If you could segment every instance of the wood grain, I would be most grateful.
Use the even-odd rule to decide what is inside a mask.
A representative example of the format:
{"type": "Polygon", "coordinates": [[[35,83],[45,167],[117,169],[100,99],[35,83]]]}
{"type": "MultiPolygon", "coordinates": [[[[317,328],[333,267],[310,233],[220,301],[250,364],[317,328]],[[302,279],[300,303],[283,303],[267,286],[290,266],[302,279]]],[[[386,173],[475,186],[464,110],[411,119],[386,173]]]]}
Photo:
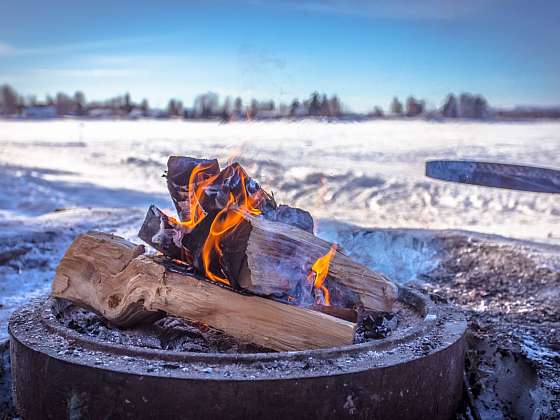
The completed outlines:
{"type": "Polygon", "coordinates": [[[161,311],[193,321],[203,322],[241,340],[279,351],[298,350],[331,347],[352,344],[355,324],[317,311],[281,303],[257,296],[243,295],[195,277],[170,271],[150,257],[143,254],[144,248],[116,236],[98,232],[90,232],[77,237],[68,249],[57,269],[52,286],[52,296],[67,299],[80,306],[88,308],[98,313],[114,324],[124,327],[130,326],[161,311]]]}

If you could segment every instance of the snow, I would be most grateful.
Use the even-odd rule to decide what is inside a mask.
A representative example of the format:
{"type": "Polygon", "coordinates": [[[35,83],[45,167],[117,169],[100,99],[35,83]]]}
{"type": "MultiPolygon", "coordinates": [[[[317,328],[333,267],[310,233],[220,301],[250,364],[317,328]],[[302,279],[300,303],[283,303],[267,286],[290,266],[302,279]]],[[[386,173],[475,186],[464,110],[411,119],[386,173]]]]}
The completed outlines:
{"type": "Polygon", "coordinates": [[[31,294],[43,293],[48,289],[56,264],[75,235],[88,229],[108,230],[134,240],[146,210],[152,202],[165,209],[172,208],[162,175],[169,154],[182,154],[200,157],[217,157],[223,165],[229,160],[239,160],[253,177],[274,194],[277,202],[305,208],[315,216],[318,235],[339,243],[355,258],[383,272],[398,281],[405,282],[433,269],[435,252],[428,233],[403,229],[462,229],[560,245],[560,233],[556,227],[560,216],[559,197],[549,194],[526,193],[447,183],[428,179],[423,175],[425,160],[435,158],[467,158],[560,167],[560,122],[500,123],[401,121],[380,121],[356,123],[294,122],[242,122],[229,124],[157,120],[110,121],[55,120],[51,121],[0,121],[0,253],[19,247],[30,247],[28,254],[0,267],[0,339],[7,314],[31,294]],[[376,229],[357,233],[345,224],[353,224],[376,229]]]}
{"type": "Polygon", "coordinates": [[[416,121],[380,121],[363,123],[277,122],[220,124],[211,122],[153,121],[94,121],[60,120],[37,122],[0,122],[0,208],[6,219],[18,215],[34,216],[62,207],[145,207],[152,202],[171,208],[161,177],[167,157],[171,154],[216,157],[224,164],[230,158],[238,158],[265,187],[273,191],[278,201],[306,208],[319,218],[330,218],[375,227],[446,228],[466,229],[528,239],[560,242],[560,234],[554,227],[559,219],[558,196],[518,192],[446,183],[426,179],[423,174],[425,160],[432,158],[468,158],[560,167],[560,123],[447,123],[416,121]]]}

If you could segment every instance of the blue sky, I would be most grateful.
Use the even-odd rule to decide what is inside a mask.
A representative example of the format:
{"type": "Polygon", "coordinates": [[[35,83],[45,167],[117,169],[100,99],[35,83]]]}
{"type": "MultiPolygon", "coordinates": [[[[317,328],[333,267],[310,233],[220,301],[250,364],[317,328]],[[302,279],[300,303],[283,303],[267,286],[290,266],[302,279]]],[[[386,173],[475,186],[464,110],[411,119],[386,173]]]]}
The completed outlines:
{"type": "Polygon", "coordinates": [[[379,104],[386,109],[393,96],[405,97],[411,93],[437,106],[448,92],[468,91],[485,94],[492,105],[507,106],[518,104],[559,105],[560,98],[560,1],[478,0],[391,0],[370,1],[342,0],[260,0],[195,2],[185,1],[48,1],[4,0],[0,5],[0,83],[10,83],[21,93],[43,95],[82,90],[89,99],[101,99],[129,92],[136,101],[146,97],[152,105],[163,106],[170,97],[180,98],[189,106],[196,94],[211,90],[220,94],[289,102],[293,97],[306,98],[312,90],[339,95],[350,108],[361,112],[379,104]]]}

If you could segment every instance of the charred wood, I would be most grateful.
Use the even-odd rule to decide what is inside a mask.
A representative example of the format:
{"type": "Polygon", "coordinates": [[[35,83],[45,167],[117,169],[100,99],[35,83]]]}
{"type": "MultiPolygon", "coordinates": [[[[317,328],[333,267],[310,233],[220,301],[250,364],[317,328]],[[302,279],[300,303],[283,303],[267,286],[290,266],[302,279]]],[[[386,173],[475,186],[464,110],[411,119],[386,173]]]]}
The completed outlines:
{"type": "Polygon", "coordinates": [[[192,173],[195,168],[200,165],[204,165],[204,172],[205,176],[216,176],[220,171],[219,165],[217,160],[198,159],[184,156],[172,156],[168,158],[167,169],[167,183],[168,189],[179,216],[179,220],[183,221],[191,219],[190,208],[189,189],[194,187],[190,183],[192,173]]]}

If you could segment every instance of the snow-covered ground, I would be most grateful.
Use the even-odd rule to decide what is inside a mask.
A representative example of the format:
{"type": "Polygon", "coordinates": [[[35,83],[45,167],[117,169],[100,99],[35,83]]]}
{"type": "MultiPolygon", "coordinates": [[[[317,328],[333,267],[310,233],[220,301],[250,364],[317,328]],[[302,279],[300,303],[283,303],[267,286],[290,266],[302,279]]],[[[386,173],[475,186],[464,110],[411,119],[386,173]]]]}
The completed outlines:
{"type": "Polygon", "coordinates": [[[439,182],[427,179],[423,174],[425,160],[432,158],[470,158],[560,167],[560,123],[455,123],[386,121],[362,123],[281,122],[221,124],[210,122],[152,121],[86,121],[68,120],[41,122],[0,122],[0,218],[7,219],[44,214],[58,208],[93,207],[145,208],[151,202],[171,208],[161,176],[169,154],[183,154],[201,157],[218,157],[222,163],[234,158],[246,165],[249,173],[275,194],[277,201],[309,209],[316,218],[333,218],[366,226],[384,227],[459,228],[541,241],[560,242],[560,231],[554,228],[560,219],[560,196],[517,192],[439,182]]]}

